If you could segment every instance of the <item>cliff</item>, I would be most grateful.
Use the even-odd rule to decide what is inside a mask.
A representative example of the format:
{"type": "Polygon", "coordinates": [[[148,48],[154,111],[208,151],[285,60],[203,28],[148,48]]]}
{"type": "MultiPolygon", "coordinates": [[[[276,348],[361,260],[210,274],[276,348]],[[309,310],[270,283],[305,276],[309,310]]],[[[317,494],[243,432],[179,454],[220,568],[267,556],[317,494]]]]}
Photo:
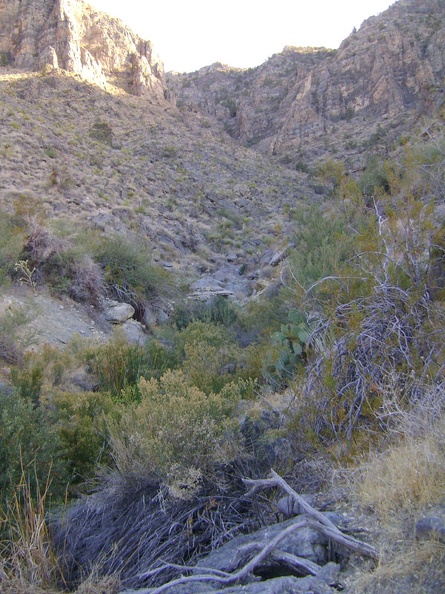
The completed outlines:
{"type": "Polygon", "coordinates": [[[61,69],[78,74],[86,80],[103,86],[108,81],[119,85],[136,95],[149,94],[161,101],[167,93],[164,84],[163,64],[157,56],[150,42],[140,38],[119,20],[97,11],[81,0],[0,0],[0,60],[2,64],[26,70],[42,70],[61,69]]]}
{"type": "Polygon", "coordinates": [[[399,0],[385,12],[367,20],[343,42],[337,50],[286,47],[282,53],[273,56],[264,64],[254,69],[240,70],[217,64],[186,75],[168,74],[168,83],[178,96],[178,101],[187,108],[203,110],[219,119],[229,133],[246,145],[253,146],[270,155],[275,155],[285,162],[295,165],[313,162],[319,158],[339,155],[353,166],[362,163],[368,149],[385,152],[402,132],[421,116],[429,113],[443,102],[443,78],[445,71],[445,0],[399,0]]]}

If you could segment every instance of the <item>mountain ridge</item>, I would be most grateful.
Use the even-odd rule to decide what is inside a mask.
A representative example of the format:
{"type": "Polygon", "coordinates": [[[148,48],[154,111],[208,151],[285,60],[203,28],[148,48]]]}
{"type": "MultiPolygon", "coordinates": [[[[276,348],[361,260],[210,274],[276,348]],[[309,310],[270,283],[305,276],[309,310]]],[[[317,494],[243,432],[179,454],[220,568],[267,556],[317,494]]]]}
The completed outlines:
{"type": "Polygon", "coordinates": [[[200,109],[222,122],[228,132],[243,144],[253,147],[270,156],[276,156],[292,166],[303,163],[312,164],[321,158],[337,158],[340,153],[352,170],[363,165],[371,136],[378,133],[386,146],[393,144],[405,127],[411,127],[420,116],[431,114],[443,100],[442,92],[445,69],[445,3],[441,0],[400,0],[378,16],[370,17],[339,46],[338,50],[287,48],[258,67],[247,70],[214,67],[180,75],[167,73],[167,84],[174,90],[180,104],[187,109],[200,109]]]}

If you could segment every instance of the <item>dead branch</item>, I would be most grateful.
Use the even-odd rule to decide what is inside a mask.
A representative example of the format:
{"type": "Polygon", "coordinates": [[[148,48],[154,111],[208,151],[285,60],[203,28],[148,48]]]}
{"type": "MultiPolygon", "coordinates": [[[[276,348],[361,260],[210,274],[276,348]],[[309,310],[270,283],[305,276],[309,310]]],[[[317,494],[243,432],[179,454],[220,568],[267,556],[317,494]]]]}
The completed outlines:
{"type": "Polygon", "coordinates": [[[302,528],[310,526],[311,522],[305,518],[288,527],[281,532],[261,549],[255,556],[240,569],[229,576],[225,577],[207,573],[203,573],[199,575],[189,576],[184,577],[173,580],[151,591],[151,594],[160,594],[175,586],[186,583],[212,581],[227,586],[237,583],[254,571],[257,566],[273,551],[280,542],[290,534],[302,528]]]}
{"type": "Polygon", "coordinates": [[[279,486],[294,499],[294,500],[309,516],[313,517],[316,521],[308,521],[308,525],[315,529],[319,530],[332,540],[356,552],[375,559],[379,559],[379,552],[372,546],[351,536],[343,534],[335,524],[326,516],[314,508],[291,488],[286,481],[275,472],[271,470],[272,479],[254,480],[244,479],[244,484],[252,486],[249,494],[259,489],[279,486]]]}
{"type": "MultiPolygon", "coordinates": [[[[292,489],[285,480],[272,470],[272,478],[258,480],[244,479],[244,483],[251,487],[249,494],[265,488],[280,487],[297,502],[309,517],[304,517],[284,529],[274,538],[263,547],[258,543],[252,543],[240,548],[240,552],[244,555],[260,548],[258,552],[238,570],[230,574],[224,572],[207,569],[198,575],[184,576],[173,580],[153,590],[150,590],[150,594],[162,594],[174,586],[196,582],[213,582],[225,586],[236,584],[254,572],[265,558],[269,557],[274,560],[284,563],[290,568],[296,571],[304,570],[313,575],[317,575],[320,569],[317,564],[276,549],[280,542],[292,533],[305,527],[309,527],[319,531],[333,541],[361,554],[376,559],[380,558],[378,551],[370,545],[345,534],[327,517],[314,508],[292,489]]],[[[181,567],[180,569],[187,572],[196,571],[196,567],[181,567]]]]}

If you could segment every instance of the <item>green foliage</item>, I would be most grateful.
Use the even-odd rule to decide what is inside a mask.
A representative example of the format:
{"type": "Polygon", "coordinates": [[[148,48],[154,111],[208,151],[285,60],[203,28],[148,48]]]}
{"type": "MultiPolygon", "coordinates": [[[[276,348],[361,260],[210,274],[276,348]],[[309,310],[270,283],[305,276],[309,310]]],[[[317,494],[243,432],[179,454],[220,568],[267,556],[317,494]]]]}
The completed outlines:
{"type": "Polygon", "coordinates": [[[324,185],[328,187],[332,192],[336,190],[340,185],[345,174],[344,171],[344,164],[340,161],[330,159],[320,164],[316,169],[316,175],[324,185]]]}
{"type": "Polygon", "coordinates": [[[146,379],[158,378],[168,370],[178,367],[180,356],[177,343],[169,346],[155,339],[150,340],[143,346],[130,344],[122,334],[116,332],[111,340],[106,344],[89,350],[86,356],[91,370],[96,376],[99,382],[100,389],[110,393],[113,399],[128,402],[134,400],[140,400],[140,395],[138,389],[138,381],[142,376],[146,379]]]}
{"type": "Polygon", "coordinates": [[[444,322],[441,308],[436,308],[432,299],[440,299],[445,276],[443,272],[443,222],[437,220],[439,195],[431,192],[443,178],[443,151],[440,158],[440,141],[434,138],[431,144],[415,152],[408,146],[404,157],[397,162],[371,163],[368,171],[372,198],[367,207],[362,204],[359,209],[364,212],[358,219],[349,217],[349,228],[355,229],[349,244],[350,256],[339,260],[336,267],[337,289],[330,301],[320,301],[318,292],[316,302],[306,293],[306,307],[319,307],[320,321],[312,337],[316,353],[307,376],[307,400],[300,408],[304,425],[310,428],[312,434],[323,441],[345,440],[349,446],[362,443],[363,432],[367,430],[376,434],[391,423],[393,416],[390,410],[404,411],[414,405],[420,396],[434,389],[438,382],[443,382],[444,349],[437,336],[443,332],[444,322]]]}
{"type": "Polygon", "coordinates": [[[34,486],[38,480],[43,485],[48,476],[52,475],[51,492],[54,496],[63,498],[68,479],[68,475],[62,461],[63,449],[56,430],[46,422],[46,412],[40,407],[35,407],[31,399],[27,398],[16,392],[8,393],[0,391],[0,492],[3,499],[10,494],[10,489],[19,482],[24,471],[27,480],[34,486]]]}
{"type": "Polygon", "coordinates": [[[371,196],[380,190],[388,191],[389,187],[388,172],[383,161],[376,156],[370,158],[367,164],[364,172],[359,181],[359,187],[363,195],[371,196]]]}
{"type": "Polygon", "coordinates": [[[5,286],[13,273],[16,262],[20,259],[20,255],[22,251],[24,242],[24,235],[23,230],[16,226],[13,217],[0,210],[0,286],[5,286]]]}
{"type": "Polygon", "coordinates": [[[182,371],[167,371],[159,380],[153,378],[148,381],[142,378],[139,382],[139,389],[142,397],[140,403],[124,408],[120,418],[109,422],[114,458],[120,471],[126,474],[153,472],[165,477],[172,473],[185,472],[191,467],[204,471],[210,468],[215,462],[224,458],[224,451],[231,446],[231,416],[240,397],[239,387],[229,384],[218,394],[211,393],[207,394],[190,384],[182,371]]]}
{"type": "Polygon", "coordinates": [[[239,315],[235,305],[227,299],[221,296],[216,296],[207,302],[187,300],[176,306],[172,317],[172,321],[179,330],[185,329],[189,324],[195,321],[200,321],[205,323],[220,324],[226,327],[232,326],[237,322],[239,315]]]}
{"type": "Polygon", "coordinates": [[[180,335],[179,339],[182,345],[184,356],[182,368],[190,384],[195,386],[206,393],[215,392],[220,392],[225,385],[234,379],[237,367],[241,359],[241,353],[226,329],[222,326],[197,321],[190,324],[180,335]]]}
{"type": "Polygon", "coordinates": [[[113,415],[113,401],[107,393],[99,392],[89,392],[73,393],[60,391],[52,395],[52,410],[49,416],[58,434],[62,448],[65,467],[71,478],[71,483],[77,483],[93,476],[99,464],[110,462],[108,454],[108,440],[105,422],[105,415],[113,415]]]}
{"type": "Polygon", "coordinates": [[[162,294],[171,294],[173,288],[170,276],[163,268],[150,263],[141,244],[127,240],[121,236],[116,235],[99,238],[91,245],[93,258],[100,266],[104,273],[105,282],[116,297],[124,301],[133,303],[137,309],[143,308],[143,302],[151,297],[162,294]]]}
{"type": "Polygon", "coordinates": [[[310,334],[310,330],[306,315],[302,312],[295,309],[290,309],[288,316],[288,320],[286,324],[282,324],[280,330],[272,334],[271,339],[272,343],[270,347],[263,372],[268,380],[280,385],[290,380],[295,374],[299,366],[301,367],[307,360],[307,355],[308,341],[310,334]]]}
{"type": "MultiPolygon", "coordinates": [[[[307,290],[317,282],[328,277],[337,277],[342,275],[348,261],[354,254],[354,232],[349,228],[349,221],[347,217],[331,213],[328,217],[319,206],[312,206],[298,214],[294,241],[296,246],[290,257],[290,266],[292,278],[296,283],[296,291],[307,290]]],[[[333,280],[329,286],[325,283],[318,288],[318,293],[329,291],[329,287],[337,283],[333,280]]]]}
{"type": "MultiPolygon", "coordinates": [[[[135,385],[146,369],[146,359],[144,350],[141,346],[135,345],[130,345],[123,335],[119,333],[115,333],[113,339],[107,344],[94,349],[88,356],[90,367],[92,371],[97,377],[101,389],[110,393],[113,399],[120,399],[123,395],[124,389],[135,385]]],[[[133,397],[138,398],[137,393],[133,397]]]]}
{"type": "Polygon", "coordinates": [[[30,331],[24,336],[22,330],[25,325],[30,321],[30,312],[25,310],[23,307],[11,305],[0,317],[0,359],[10,364],[18,364],[22,358],[22,351],[23,347],[32,343],[34,337],[30,331]]]}
{"type": "Polygon", "coordinates": [[[21,397],[30,402],[36,407],[39,406],[43,379],[43,365],[39,362],[28,367],[23,367],[22,369],[14,368],[11,371],[11,379],[13,384],[17,389],[21,397]]]}
{"type": "Polygon", "coordinates": [[[113,134],[112,129],[108,123],[102,122],[96,122],[92,127],[89,133],[90,137],[103,143],[112,146],[112,138],[113,134]]]}

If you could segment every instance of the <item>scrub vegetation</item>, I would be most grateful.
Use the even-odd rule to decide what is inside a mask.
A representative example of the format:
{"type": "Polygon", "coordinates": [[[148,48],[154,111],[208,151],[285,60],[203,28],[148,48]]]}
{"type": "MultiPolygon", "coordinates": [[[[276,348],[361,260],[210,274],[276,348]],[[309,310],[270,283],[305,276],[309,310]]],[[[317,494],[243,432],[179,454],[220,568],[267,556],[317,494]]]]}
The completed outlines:
{"type": "MultiPolygon", "coordinates": [[[[327,163],[315,174],[319,183],[331,183],[329,195],[323,204],[309,206],[293,216],[293,249],[283,268],[283,283],[273,296],[258,296],[242,308],[222,297],[206,303],[186,301],[181,281],[145,257],[141,245],[118,236],[99,236],[88,230],[61,233],[18,202],[14,213],[1,213],[0,276],[2,287],[25,282],[35,291],[46,289],[94,306],[106,295],[133,304],[140,320],[151,300],[175,298],[175,308],[168,321],[157,326],[144,345],[131,345],[118,333],[104,346],[77,339],[62,350],[48,345],[38,350],[23,350],[33,339],[21,332],[29,314],[12,307],[0,313],[0,357],[10,368],[10,383],[0,386],[0,499],[3,559],[1,579],[22,591],[26,584],[37,592],[77,587],[86,570],[99,581],[116,579],[116,564],[89,559],[89,567],[68,565],[61,555],[61,538],[68,549],[73,545],[60,520],[52,524],[58,545],[54,547],[46,513],[92,489],[123,494],[124,484],[147,485],[183,513],[185,500],[197,502],[201,494],[231,490],[243,475],[258,478],[268,472],[267,444],[283,434],[291,445],[287,471],[307,459],[324,459],[331,469],[354,468],[353,489],[357,502],[372,509],[378,523],[394,526],[383,546],[388,550],[380,571],[383,583],[394,570],[399,552],[390,548],[401,535],[394,518],[443,501],[445,490],[443,461],[445,242],[443,179],[445,148],[442,122],[438,121],[407,143],[397,157],[377,163],[373,158],[360,179],[346,175],[340,162],[327,163]],[[266,428],[260,438],[247,434],[245,418],[255,419],[255,410],[271,395],[281,404],[281,428],[266,428]],[[69,380],[72,371],[84,368],[95,390],[74,390],[69,380]]],[[[212,546],[212,537],[201,532],[201,553],[212,546]]],[[[439,545],[428,553],[438,560],[443,554],[439,545]]],[[[81,499],[76,513],[83,514],[81,499]]]]}

